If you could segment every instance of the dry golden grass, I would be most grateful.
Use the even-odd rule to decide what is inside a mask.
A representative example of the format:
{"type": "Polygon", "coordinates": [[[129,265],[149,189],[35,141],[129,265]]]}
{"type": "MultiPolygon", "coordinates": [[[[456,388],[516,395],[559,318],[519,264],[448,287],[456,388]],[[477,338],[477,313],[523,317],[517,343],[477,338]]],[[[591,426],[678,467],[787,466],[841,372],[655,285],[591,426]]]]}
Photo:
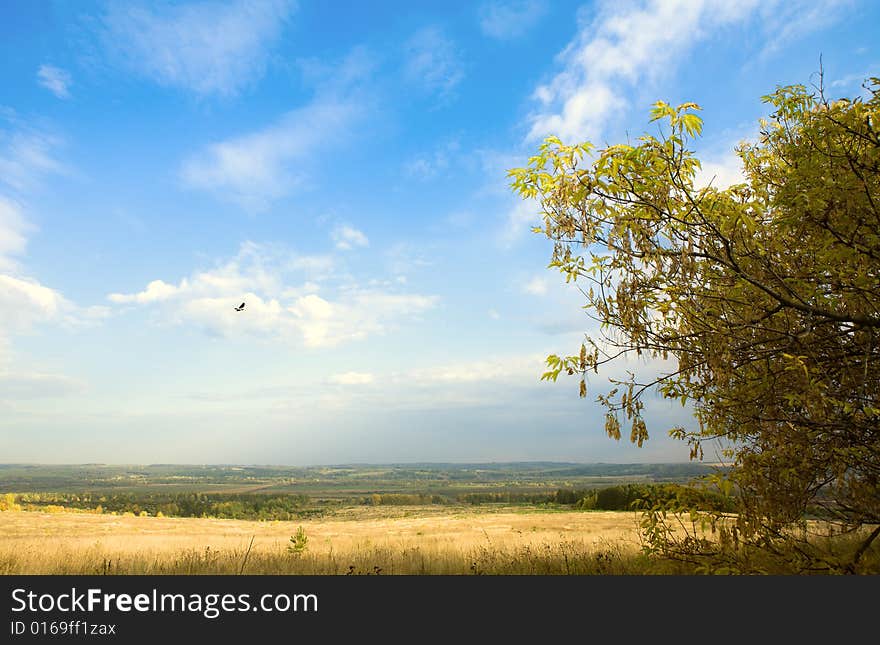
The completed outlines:
{"type": "MultiPolygon", "coordinates": [[[[261,522],[213,519],[137,517],[75,513],[0,512],[0,574],[374,574],[635,574],[692,574],[698,569],[677,559],[649,557],[640,552],[639,514],[634,512],[534,511],[480,507],[422,507],[360,507],[347,509],[327,518],[288,522],[261,522]],[[301,526],[308,539],[307,548],[298,554],[289,552],[290,539],[301,526]]],[[[880,570],[880,553],[875,549],[863,559],[862,569],[870,574],[880,570]]],[[[751,569],[757,572],[791,573],[756,560],[751,569]]],[[[835,550],[853,550],[858,543],[856,538],[836,542],[835,550]]],[[[821,526],[811,522],[815,536],[822,536],[821,526]]]]}
{"type": "Polygon", "coordinates": [[[638,515],[624,512],[517,512],[511,509],[364,508],[354,508],[327,519],[313,519],[294,522],[261,522],[215,519],[135,517],[73,513],[0,512],[0,573],[12,574],[99,573],[237,573],[243,569],[244,573],[436,573],[584,573],[607,569],[612,559],[621,560],[638,551],[638,515]],[[301,525],[308,539],[307,550],[299,555],[288,553],[289,539],[301,525]]]}

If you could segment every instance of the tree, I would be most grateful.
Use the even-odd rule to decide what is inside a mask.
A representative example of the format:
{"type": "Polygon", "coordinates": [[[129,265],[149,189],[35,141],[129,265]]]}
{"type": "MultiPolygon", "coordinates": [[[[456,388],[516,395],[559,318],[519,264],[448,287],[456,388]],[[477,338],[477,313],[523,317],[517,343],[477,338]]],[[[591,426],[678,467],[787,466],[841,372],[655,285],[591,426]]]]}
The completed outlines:
{"type": "Polygon", "coordinates": [[[545,140],[526,167],[509,170],[512,188],[523,197],[539,200],[544,225],[533,230],[553,240],[551,264],[584,292],[586,312],[601,324],[597,337],[587,336],[577,355],[548,357],[545,379],[555,380],[561,372],[580,376],[580,395],[586,396],[586,374],[622,356],[634,354],[668,361],[673,367],[655,378],[616,380],[610,393],[597,398],[607,409],[605,428],[609,436],[620,439],[622,418],[629,425],[630,439],[640,447],[649,435],[642,413],[646,391],[692,405],[699,429],[671,428],[670,435],[689,442],[691,459],[702,459],[704,442],[719,439],[732,466],[717,479],[722,488],[738,492],[738,519],[725,535],[736,545],[791,545],[806,567],[839,567],[856,572],[860,559],[880,533],[880,489],[880,140],[880,78],[866,80],[864,98],[827,100],[821,85],[812,93],[803,85],[781,87],[762,99],[773,108],[756,141],[737,146],[745,180],[727,188],[695,184],[700,163],[687,144],[703,132],[698,105],[655,103],[650,121],[660,123],[659,136],[643,135],[635,145],[619,144],[597,150],[589,143],[566,145],[554,136],[545,140]],[[860,541],[845,564],[830,561],[802,541],[792,546],[792,528],[810,512],[820,512],[840,530],[857,532],[860,541]]]}

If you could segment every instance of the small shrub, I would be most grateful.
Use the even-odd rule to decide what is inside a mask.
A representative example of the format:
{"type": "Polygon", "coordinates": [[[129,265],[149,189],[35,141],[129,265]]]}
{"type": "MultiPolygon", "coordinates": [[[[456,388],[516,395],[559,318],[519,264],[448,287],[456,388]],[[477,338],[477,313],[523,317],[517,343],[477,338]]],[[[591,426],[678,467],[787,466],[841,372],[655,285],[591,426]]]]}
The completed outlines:
{"type": "Polygon", "coordinates": [[[305,553],[308,547],[308,539],[302,526],[299,526],[295,534],[290,537],[290,543],[287,548],[288,552],[298,557],[305,553]]]}

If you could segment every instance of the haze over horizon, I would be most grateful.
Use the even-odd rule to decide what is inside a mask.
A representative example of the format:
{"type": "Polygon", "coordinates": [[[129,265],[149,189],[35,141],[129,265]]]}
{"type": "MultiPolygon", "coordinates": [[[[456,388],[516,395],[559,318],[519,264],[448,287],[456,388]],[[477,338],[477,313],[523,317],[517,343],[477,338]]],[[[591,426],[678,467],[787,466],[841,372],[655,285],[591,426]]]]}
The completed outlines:
{"type": "Polygon", "coordinates": [[[603,465],[618,466],[636,465],[640,466],[669,464],[676,465],[686,464],[707,465],[721,465],[715,461],[681,460],[659,462],[631,461],[611,462],[535,460],[507,461],[499,460],[477,461],[410,461],[398,462],[394,461],[319,463],[289,464],[279,463],[253,463],[219,462],[212,463],[194,462],[69,462],[62,461],[48,462],[0,462],[0,466],[62,466],[77,467],[94,466],[123,467],[127,466],[148,467],[168,466],[173,467],[272,468],[325,468],[358,467],[413,467],[422,466],[429,467],[448,466],[495,466],[518,465],[592,466],[599,466],[603,465]]]}
{"type": "Polygon", "coordinates": [[[652,397],[644,414],[652,435],[643,448],[608,439],[596,394],[607,389],[606,376],[663,369],[655,362],[621,364],[590,379],[588,399],[578,399],[576,381],[540,382],[547,353],[574,354],[590,324],[578,291],[547,267],[552,244],[531,231],[539,209],[511,193],[506,170],[525,165],[546,134],[605,146],[652,131],[647,112],[655,100],[700,103],[705,126],[695,151],[704,162],[703,180],[730,184],[740,175],[733,145],[758,133],[758,119],[769,111],[759,98],[781,85],[817,82],[820,59],[829,96],[858,96],[865,77],[880,76],[880,4],[861,0],[792,1],[648,0],[625,3],[528,0],[422,4],[393,2],[340,4],[282,0],[181,3],[19,3],[4,7],[0,35],[0,377],[0,459],[3,463],[305,465],[556,461],[574,463],[687,463],[688,446],[665,436],[669,426],[694,424],[686,408],[652,397]]]}

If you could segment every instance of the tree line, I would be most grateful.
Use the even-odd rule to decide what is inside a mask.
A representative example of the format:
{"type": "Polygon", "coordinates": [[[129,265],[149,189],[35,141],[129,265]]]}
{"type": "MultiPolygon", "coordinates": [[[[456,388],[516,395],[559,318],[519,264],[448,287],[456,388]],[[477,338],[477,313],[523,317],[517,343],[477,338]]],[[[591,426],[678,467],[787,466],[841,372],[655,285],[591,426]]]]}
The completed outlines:
{"type": "Polygon", "coordinates": [[[184,493],[133,493],[107,494],[75,493],[8,493],[0,497],[0,510],[22,510],[58,512],[67,510],[137,516],[195,517],[268,521],[274,520],[285,521],[301,519],[321,513],[331,506],[354,505],[388,506],[471,505],[495,504],[569,507],[585,510],[631,510],[637,506],[660,501],[664,503],[679,500],[707,509],[729,510],[733,501],[713,491],[703,491],[687,485],[665,484],[629,484],[592,488],[562,488],[548,492],[485,491],[448,495],[413,493],[379,493],[334,500],[317,500],[303,494],[244,494],[188,492],[184,493]]]}

